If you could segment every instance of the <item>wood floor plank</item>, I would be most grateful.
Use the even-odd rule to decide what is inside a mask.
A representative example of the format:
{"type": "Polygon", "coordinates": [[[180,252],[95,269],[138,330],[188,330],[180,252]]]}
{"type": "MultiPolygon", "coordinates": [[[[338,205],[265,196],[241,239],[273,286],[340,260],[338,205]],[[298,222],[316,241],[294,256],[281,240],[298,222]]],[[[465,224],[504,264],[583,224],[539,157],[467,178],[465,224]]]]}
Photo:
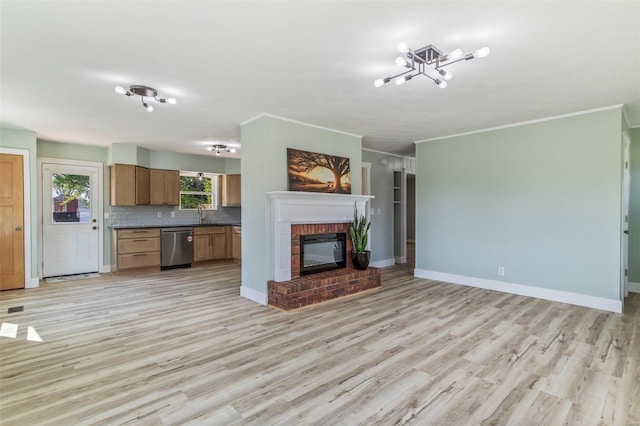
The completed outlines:
{"type": "Polygon", "coordinates": [[[16,338],[0,337],[0,425],[80,424],[206,424],[287,424],[368,425],[431,424],[582,424],[640,425],[640,294],[631,294],[622,315],[508,294],[415,278],[411,264],[383,269],[383,288],[286,313],[239,297],[240,266],[225,262],[192,269],[139,273],[44,285],[37,289],[0,292],[0,320],[18,326],[16,338]],[[43,342],[27,340],[27,327],[35,327],[43,342]],[[24,311],[7,314],[8,307],[24,305],[24,311]]]}

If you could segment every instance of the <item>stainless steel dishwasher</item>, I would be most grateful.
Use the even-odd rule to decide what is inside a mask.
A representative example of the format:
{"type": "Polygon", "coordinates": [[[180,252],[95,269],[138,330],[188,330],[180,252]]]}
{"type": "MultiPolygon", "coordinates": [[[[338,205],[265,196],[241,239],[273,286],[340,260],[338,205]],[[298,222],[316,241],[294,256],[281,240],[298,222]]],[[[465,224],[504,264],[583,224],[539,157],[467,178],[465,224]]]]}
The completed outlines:
{"type": "Polygon", "coordinates": [[[190,267],[193,259],[193,227],[176,227],[172,228],[161,228],[161,270],[175,268],[186,267],[190,267]]]}

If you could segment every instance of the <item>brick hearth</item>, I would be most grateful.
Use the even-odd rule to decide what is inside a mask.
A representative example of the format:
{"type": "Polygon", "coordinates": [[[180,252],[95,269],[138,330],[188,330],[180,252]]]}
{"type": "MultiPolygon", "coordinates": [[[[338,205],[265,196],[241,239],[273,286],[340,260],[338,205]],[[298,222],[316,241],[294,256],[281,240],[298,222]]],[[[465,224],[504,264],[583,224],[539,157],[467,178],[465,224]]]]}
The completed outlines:
{"type": "Polygon", "coordinates": [[[350,237],[347,238],[347,267],[341,269],[308,275],[300,277],[300,236],[305,235],[329,233],[349,233],[350,223],[324,223],[320,224],[291,224],[291,280],[282,282],[268,281],[268,303],[281,309],[288,310],[325,301],[346,295],[381,286],[381,275],[379,269],[371,267],[364,271],[354,269],[351,259],[352,243],[350,237]]]}
{"type": "Polygon", "coordinates": [[[285,310],[289,310],[325,301],[381,286],[381,271],[377,268],[370,267],[363,271],[350,268],[344,268],[300,277],[284,282],[268,281],[268,304],[285,310]]]}

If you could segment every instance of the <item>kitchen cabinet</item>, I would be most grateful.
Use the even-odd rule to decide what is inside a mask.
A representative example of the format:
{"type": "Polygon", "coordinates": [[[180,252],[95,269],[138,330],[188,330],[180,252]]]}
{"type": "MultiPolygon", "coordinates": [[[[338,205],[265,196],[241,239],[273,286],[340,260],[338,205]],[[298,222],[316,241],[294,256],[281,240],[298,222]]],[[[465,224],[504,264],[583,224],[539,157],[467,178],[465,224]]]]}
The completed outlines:
{"type": "Polygon", "coordinates": [[[124,206],[145,205],[149,205],[149,169],[140,166],[119,164],[113,164],[110,169],[110,204],[113,206],[124,206]]]}
{"type": "Polygon", "coordinates": [[[221,259],[225,259],[227,256],[227,232],[225,226],[214,226],[210,227],[194,227],[194,262],[221,259]]]}
{"type": "Polygon", "coordinates": [[[232,258],[235,260],[241,260],[241,226],[232,226],[232,258]]]}
{"type": "Polygon", "coordinates": [[[159,228],[146,228],[144,229],[135,229],[117,230],[113,231],[112,252],[112,259],[116,259],[115,270],[118,271],[141,268],[160,267],[160,252],[161,248],[159,228]]]}
{"type": "Polygon", "coordinates": [[[149,190],[150,194],[149,201],[149,205],[171,205],[175,206],[179,205],[180,200],[179,189],[179,172],[174,170],[163,170],[151,169],[149,175],[149,190]]]}
{"type": "Polygon", "coordinates": [[[221,176],[221,203],[222,207],[241,207],[241,174],[228,174],[221,176]]]}

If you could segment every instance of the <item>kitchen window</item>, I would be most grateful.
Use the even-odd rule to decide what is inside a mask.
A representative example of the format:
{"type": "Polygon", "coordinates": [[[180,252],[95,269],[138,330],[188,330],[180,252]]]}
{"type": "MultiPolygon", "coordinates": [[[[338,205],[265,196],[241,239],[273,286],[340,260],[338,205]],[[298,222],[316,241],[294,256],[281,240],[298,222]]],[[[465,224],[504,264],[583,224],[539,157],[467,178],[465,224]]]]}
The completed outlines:
{"type": "Polygon", "coordinates": [[[206,173],[184,172],[180,172],[180,210],[196,210],[200,204],[203,210],[213,210],[217,209],[217,200],[218,176],[213,174],[206,173]]]}

